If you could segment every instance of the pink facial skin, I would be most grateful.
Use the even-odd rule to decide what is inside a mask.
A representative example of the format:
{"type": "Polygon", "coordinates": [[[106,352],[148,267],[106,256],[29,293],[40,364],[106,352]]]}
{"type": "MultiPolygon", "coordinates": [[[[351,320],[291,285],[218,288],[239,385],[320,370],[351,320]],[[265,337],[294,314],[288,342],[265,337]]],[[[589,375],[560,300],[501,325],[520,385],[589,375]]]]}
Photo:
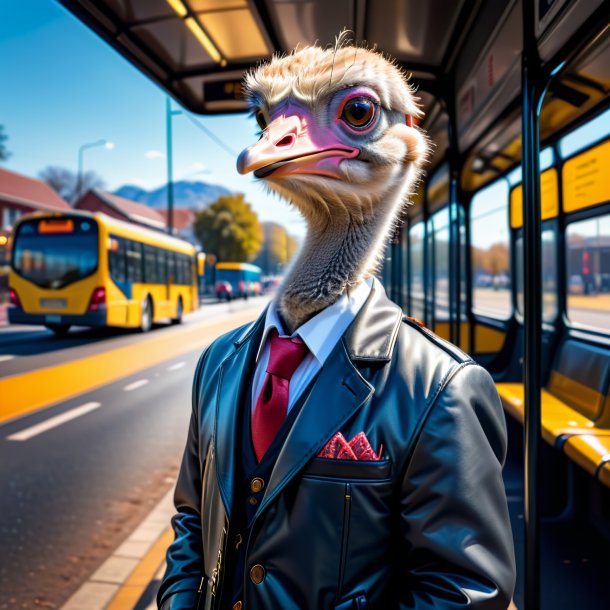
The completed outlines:
{"type": "Polygon", "coordinates": [[[296,174],[319,175],[334,178],[341,178],[338,169],[340,164],[344,159],[357,157],[360,150],[342,142],[332,130],[309,128],[316,125],[309,111],[297,104],[288,103],[275,113],[271,122],[264,131],[259,141],[241,153],[237,162],[238,171],[243,174],[253,171],[258,178],[291,176],[296,174]]]}

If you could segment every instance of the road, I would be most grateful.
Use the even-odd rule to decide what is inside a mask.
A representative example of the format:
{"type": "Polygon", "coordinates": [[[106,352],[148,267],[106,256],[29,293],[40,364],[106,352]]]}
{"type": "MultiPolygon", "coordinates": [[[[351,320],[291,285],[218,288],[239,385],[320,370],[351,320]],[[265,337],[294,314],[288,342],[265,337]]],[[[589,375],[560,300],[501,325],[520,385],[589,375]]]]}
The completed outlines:
{"type": "Polygon", "coordinates": [[[0,356],[13,356],[0,364],[2,379],[26,381],[40,367],[56,366],[64,362],[86,362],[106,353],[111,355],[128,346],[135,358],[160,338],[186,346],[183,353],[60,402],[0,425],[0,609],[58,608],[103,561],[122,542],[174,483],[183,448],[190,413],[191,383],[198,356],[216,333],[254,318],[265,304],[262,299],[241,303],[207,306],[186,320],[183,328],[160,328],[147,335],[125,332],[104,333],[83,331],[57,341],[42,329],[6,328],[0,330],[0,356]],[[207,339],[194,349],[184,340],[185,334],[199,333],[207,339]]]}
{"type": "MultiPolygon", "coordinates": [[[[573,324],[603,330],[607,332],[610,330],[610,294],[588,296],[582,295],[568,295],[567,314],[569,319],[573,324]]],[[[476,288],[474,292],[474,308],[477,313],[503,318],[509,315],[511,311],[511,299],[509,290],[499,290],[476,288]]],[[[552,301],[548,303],[549,309],[554,312],[557,307],[552,301]]]]}

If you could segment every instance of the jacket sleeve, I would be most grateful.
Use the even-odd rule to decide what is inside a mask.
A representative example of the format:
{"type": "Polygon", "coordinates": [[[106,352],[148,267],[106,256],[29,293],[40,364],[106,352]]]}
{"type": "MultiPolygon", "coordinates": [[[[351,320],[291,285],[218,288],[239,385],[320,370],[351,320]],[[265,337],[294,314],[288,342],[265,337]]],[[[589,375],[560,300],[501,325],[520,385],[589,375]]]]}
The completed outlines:
{"type": "Polygon", "coordinates": [[[186,445],[176,486],[174,501],[177,512],[172,518],[171,523],[176,537],[168,548],[166,556],[166,570],[157,595],[158,607],[164,610],[192,610],[197,607],[203,575],[203,554],[200,507],[201,503],[201,460],[198,441],[199,435],[198,391],[201,380],[201,374],[206,352],[199,359],[194,378],[192,397],[192,410],[186,445]]]}
{"type": "Polygon", "coordinates": [[[493,382],[488,373],[478,365],[467,363],[458,370],[441,390],[424,423],[402,481],[401,508],[402,556],[406,562],[407,576],[400,591],[400,608],[423,610],[433,609],[506,610],[510,604],[515,580],[515,566],[512,536],[502,475],[502,469],[506,452],[506,428],[501,404],[493,382]]]}

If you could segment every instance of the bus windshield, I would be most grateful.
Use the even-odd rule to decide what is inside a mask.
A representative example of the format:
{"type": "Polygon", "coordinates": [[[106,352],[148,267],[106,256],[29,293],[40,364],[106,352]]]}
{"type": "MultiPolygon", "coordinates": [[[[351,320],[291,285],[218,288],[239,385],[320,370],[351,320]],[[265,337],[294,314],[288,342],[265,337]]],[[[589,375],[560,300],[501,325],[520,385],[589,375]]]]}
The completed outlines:
{"type": "Polygon", "coordinates": [[[98,268],[98,231],[96,223],[88,219],[64,219],[60,221],[49,219],[40,219],[23,222],[19,227],[14,240],[13,253],[13,268],[19,275],[43,288],[57,289],[84,278],[91,274],[98,268]]]}

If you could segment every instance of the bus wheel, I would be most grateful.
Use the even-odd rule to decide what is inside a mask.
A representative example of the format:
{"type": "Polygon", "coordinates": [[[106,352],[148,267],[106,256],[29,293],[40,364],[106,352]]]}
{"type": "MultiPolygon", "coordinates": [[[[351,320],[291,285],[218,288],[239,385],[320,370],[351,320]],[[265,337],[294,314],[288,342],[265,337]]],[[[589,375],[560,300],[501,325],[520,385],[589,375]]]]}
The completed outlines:
{"type": "Polygon", "coordinates": [[[153,312],[151,300],[148,295],[142,304],[141,317],[141,321],[140,328],[141,332],[147,332],[151,329],[152,325],[153,312]]]}
{"type": "Polygon", "coordinates": [[[67,324],[46,324],[45,326],[54,333],[57,337],[65,336],[68,332],[71,326],[67,324]]]}
{"type": "Polygon", "coordinates": [[[178,300],[176,312],[176,316],[175,317],[171,319],[171,323],[174,324],[180,324],[182,323],[183,315],[183,308],[182,299],[181,296],[178,300]]]}

